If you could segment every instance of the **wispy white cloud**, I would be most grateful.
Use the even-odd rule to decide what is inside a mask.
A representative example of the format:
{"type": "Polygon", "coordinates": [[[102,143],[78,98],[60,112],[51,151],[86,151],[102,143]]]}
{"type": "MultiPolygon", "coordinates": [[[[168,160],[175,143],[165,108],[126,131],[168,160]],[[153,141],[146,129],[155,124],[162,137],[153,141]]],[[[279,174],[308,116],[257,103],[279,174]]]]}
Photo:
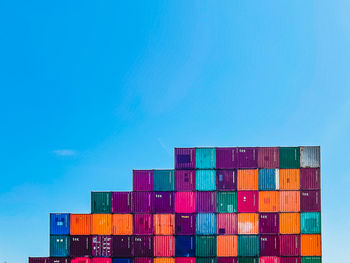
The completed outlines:
{"type": "Polygon", "coordinates": [[[171,148],[164,143],[161,138],[158,137],[157,140],[162,148],[167,152],[167,154],[171,156],[172,154],[171,148]]]}
{"type": "Polygon", "coordinates": [[[59,150],[54,150],[52,151],[55,155],[60,156],[74,156],[78,153],[74,150],[70,149],[57,149],[59,150]]]}

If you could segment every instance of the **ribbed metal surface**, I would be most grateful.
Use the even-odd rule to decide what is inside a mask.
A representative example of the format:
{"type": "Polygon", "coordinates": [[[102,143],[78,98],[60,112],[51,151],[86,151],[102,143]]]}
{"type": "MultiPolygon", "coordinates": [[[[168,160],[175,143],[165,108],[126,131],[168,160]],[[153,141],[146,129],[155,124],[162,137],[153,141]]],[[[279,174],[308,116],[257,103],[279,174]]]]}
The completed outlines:
{"type": "Polygon", "coordinates": [[[238,218],[236,213],[219,213],[221,214],[217,214],[217,234],[220,235],[228,235],[237,234],[238,224],[238,218]]]}
{"type": "Polygon", "coordinates": [[[300,213],[280,213],[279,218],[280,216],[280,233],[283,234],[299,234],[300,232],[300,213]]]}
{"type": "Polygon", "coordinates": [[[306,168],[310,167],[311,168],[315,168],[320,167],[320,147],[318,146],[306,146],[304,147],[300,147],[301,161],[301,167],[306,168]]]}
{"type": "Polygon", "coordinates": [[[300,186],[301,190],[319,190],[320,188],[320,168],[303,168],[301,169],[300,170],[300,186]]]}
{"type": "Polygon", "coordinates": [[[91,214],[71,214],[70,217],[70,231],[71,235],[90,235],[91,233],[91,214]]]}
{"type": "Polygon", "coordinates": [[[317,234],[321,233],[321,216],[320,212],[303,212],[305,213],[301,213],[301,233],[304,234],[317,234]]]}
{"type": "Polygon", "coordinates": [[[175,148],[175,168],[178,169],[194,169],[195,167],[195,163],[196,159],[195,154],[196,152],[194,148],[175,148]]]}
{"type": "Polygon", "coordinates": [[[259,256],[262,257],[270,256],[274,256],[274,257],[279,255],[279,236],[277,235],[271,235],[261,234],[263,235],[259,235],[259,256]]]}
{"type": "Polygon", "coordinates": [[[83,235],[79,236],[70,236],[70,256],[73,257],[79,257],[92,256],[92,250],[91,252],[92,244],[91,236],[86,236],[83,235]]]}
{"type": "Polygon", "coordinates": [[[70,239],[68,235],[51,235],[50,238],[50,257],[68,257],[70,254],[70,239]]]}
{"type": "Polygon", "coordinates": [[[258,214],[256,213],[239,213],[238,216],[238,234],[258,234],[259,228],[259,221],[258,214]]]}
{"type": "Polygon", "coordinates": [[[259,213],[259,233],[264,234],[278,234],[279,232],[279,213],[259,213]]]}
{"type": "Polygon", "coordinates": [[[197,170],[196,173],[196,190],[201,191],[215,191],[216,189],[216,174],[214,170],[197,170]]]}
{"type": "Polygon", "coordinates": [[[154,210],[154,199],[153,197],[154,193],[152,192],[133,192],[133,196],[132,200],[133,204],[133,212],[136,213],[152,213],[154,210]]]}
{"type": "Polygon", "coordinates": [[[92,236],[92,256],[97,257],[111,257],[112,255],[112,236],[110,235],[94,235],[96,236],[92,236]]]}
{"type": "Polygon", "coordinates": [[[132,211],[132,192],[113,192],[112,195],[112,213],[131,213],[132,211]]]}
{"type": "Polygon", "coordinates": [[[321,257],[301,257],[301,263],[321,263],[321,257]]]}
{"type": "Polygon", "coordinates": [[[216,234],[216,215],[213,213],[198,213],[196,219],[196,234],[201,235],[211,235],[216,234]]]}
{"type": "Polygon", "coordinates": [[[111,201],[112,193],[110,192],[91,192],[91,213],[111,213],[111,201]]]}
{"type": "Polygon", "coordinates": [[[152,191],[153,189],[153,170],[133,170],[133,191],[152,191]]]}
{"type": "Polygon", "coordinates": [[[216,211],[216,192],[210,191],[204,191],[200,192],[196,192],[196,212],[201,213],[209,213],[207,212],[215,213],[216,211]]]}
{"type": "Polygon", "coordinates": [[[220,235],[222,236],[217,236],[217,256],[220,257],[236,257],[238,252],[238,239],[237,235],[220,235]]]}
{"type": "Polygon", "coordinates": [[[175,190],[175,186],[174,179],[175,181],[174,174],[174,170],[153,170],[153,190],[156,191],[173,191],[175,190]]]}
{"type": "Polygon", "coordinates": [[[226,191],[224,192],[217,192],[217,212],[220,213],[232,213],[237,212],[237,192],[226,191]]]}
{"type": "Polygon", "coordinates": [[[298,147],[280,147],[279,150],[279,168],[291,169],[296,168],[300,168],[300,148],[298,147]]]}
{"type": "Polygon", "coordinates": [[[217,246],[216,236],[196,236],[196,256],[201,257],[216,257],[217,248],[216,244],[217,246]]]}
{"type": "Polygon", "coordinates": [[[175,212],[178,213],[194,213],[195,211],[195,193],[193,192],[176,192],[175,195],[175,212]]]}
{"type": "Polygon", "coordinates": [[[280,258],[275,256],[262,256],[264,257],[260,257],[259,262],[260,263],[280,263],[280,258]]]}
{"type": "Polygon", "coordinates": [[[239,147],[236,149],[237,157],[237,167],[240,168],[257,168],[258,166],[258,162],[257,164],[258,158],[258,152],[256,147],[239,147]]]}
{"type": "Polygon", "coordinates": [[[299,190],[300,188],[300,169],[280,169],[279,172],[279,189],[282,190],[299,190]]]}
{"type": "Polygon", "coordinates": [[[175,255],[175,241],[174,236],[154,236],[154,256],[159,257],[174,257],[175,255]]]}
{"type": "Polygon", "coordinates": [[[216,148],[216,168],[219,169],[230,169],[237,168],[237,161],[236,150],[237,149],[229,147],[231,148],[216,148]]]}
{"type": "Polygon", "coordinates": [[[133,220],[134,234],[137,235],[153,235],[153,215],[151,214],[134,214],[133,216],[133,220]]]}
{"type": "Polygon", "coordinates": [[[194,191],[195,189],[195,170],[175,170],[175,191],[194,191]]]}
{"type": "Polygon", "coordinates": [[[196,168],[199,169],[215,169],[216,167],[216,149],[214,148],[196,148],[196,168]]]}
{"type": "Polygon", "coordinates": [[[133,236],[134,252],[134,256],[137,257],[153,257],[154,252],[153,251],[153,236],[133,236]]]}
{"type": "Polygon", "coordinates": [[[279,192],[277,191],[260,191],[259,194],[259,212],[278,212],[279,210],[279,192]]]}
{"type": "Polygon", "coordinates": [[[50,216],[50,234],[53,235],[68,235],[70,232],[70,214],[57,214],[51,213],[50,216]]]}
{"type": "Polygon", "coordinates": [[[279,170],[277,169],[259,169],[258,179],[259,181],[259,190],[277,190],[279,185],[279,170]]]}
{"type": "Polygon", "coordinates": [[[174,198],[175,200],[174,192],[169,192],[163,191],[165,192],[154,192],[154,201],[155,213],[174,213],[174,198]]]}
{"type": "Polygon", "coordinates": [[[175,238],[175,256],[178,257],[195,257],[195,253],[196,237],[194,236],[187,236],[177,235],[175,238]]]}
{"type": "Polygon", "coordinates": [[[281,257],[280,259],[280,263],[301,263],[301,258],[299,257],[281,257]]]}
{"type": "Polygon", "coordinates": [[[321,202],[320,191],[318,190],[302,190],[300,193],[300,211],[303,212],[315,212],[320,211],[321,207],[321,202]]]}
{"type": "Polygon", "coordinates": [[[237,190],[237,170],[232,170],[216,170],[216,187],[218,191],[230,191],[237,190]]]}
{"type": "Polygon", "coordinates": [[[280,235],[280,255],[283,256],[299,256],[300,254],[300,235],[280,235]]]}
{"type": "Polygon", "coordinates": [[[259,255],[259,239],[258,235],[240,235],[242,236],[238,236],[238,256],[242,256],[247,257],[247,256],[254,257],[259,255]]]}
{"type": "Polygon", "coordinates": [[[133,241],[132,236],[128,235],[117,235],[112,237],[112,256],[115,257],[132,257],[133,255],[133,241]]]}
{"type": "Polygon", "coordinates": [[[277,147],[259,147],[258,150],[258,167],[263,168],[278,168],[279,166],[279,148],[277,147]]]}
{"type": "Polygon", "coordinates": [[[280,212],[299,212],[300,210],[300,192],[298,191],[280,191],[279,194],[279,202],[280,212]]]}
{"type": "Polygon", "coordinates": [[[176,235],[195,235],[196,231],[196,214],[192,213],[188,214],[182,213],[176,213],[175,216],[175,231],[176,235]]]}

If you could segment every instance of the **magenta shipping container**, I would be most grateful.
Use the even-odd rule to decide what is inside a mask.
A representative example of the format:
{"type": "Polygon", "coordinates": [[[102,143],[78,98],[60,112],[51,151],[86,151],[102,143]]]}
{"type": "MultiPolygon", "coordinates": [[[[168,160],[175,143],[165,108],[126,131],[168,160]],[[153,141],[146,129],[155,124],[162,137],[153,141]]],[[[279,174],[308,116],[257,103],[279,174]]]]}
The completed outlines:
{"type": "Polygon", "coordinates": [[[153,189],[153,171],[151,170],[133,170],[133,191],[152,191],[153,189]]]}
{"type": "Polygon", "coordinates": [[[132,236],[120,235],[115,235],[117,236],[113,236],[112,249],[112,256],[115,257],[132,257],[133,255],[133,250],[132,252],[133,247],[132,242],[132,236]]]}
{"type": "Polygon", "coordinates": [[[88,236],[80,235],[78,236],[70,236],[70,253],[71,257],[77,257],[92,256],[92,243],[91,236],[88,236]]]}
{"type": "Polygon", "coordinates": [[[175,195],[175,213],[194,213],[195,211],[195,192],[176,192],[175,195]]]}
{"type": "Polygon", "coordinates": [[[237,234],[238,222],[237,217],[237,213],[218,213],[217,216],[217,234],[220,235],[228,235],[237,234]]]}
{"type": "Polygon", "coordinates": [[[194,191],[195,189],[195,170],[175,170],[175,191],[194,191]]]}
{"type": "Polygon", "coordinates": [[[300,256],[300,235],[280,235],[280,255],[283,256],[300,256]]]}
{"type": "Polygon", "coordinates": [[[237,167],[240,168],[256,168],[258,167],[257,160],[257,148],[255,147],[239,147],[236,149],[237,159],[237,167]]]}
{"type": "Polygon", "coordinates": [[[97,236],[92,236],[92,256],[95,257],[110,257],[112,254],[112,236],[106,235],[101,235],[97,236]]]}
{"type": "Polygon", "coordinates": [[[319,190],[320,188],[320,168],[301,168],[300,171],[300,185],[302,190],[319,190]]]}
{"type": "Polygon", "coordinates": [[[199,191],[197,192],[196,193],[196,212],[199,213],[210,212],[215,213],[216,211],[216,192],[206,191],[199,191]]]}
{"type": "Polygon", "coordinates": [[[232,169],[237,167],[237,163],[236,152],[235,148],[216,148],[216,168],[219,169],[232,169]]]}
{"type": "Polygon", "coordinates": [[[153,263],[153,258],[149,257],[136,257],[133,259],[133,263],[153,263]]]}
{"type": "Polygon", "coordinates": [[[132,211],[132,192],[113,192],[112,195],[112,213],[131,213],[132,211]]]}
{"type": "Polygon", "coordinates": [[[134,254],[135,257],[153,257],[153,236],[133,236],[134,254]]]}
{"type": "Polygon", "coordinates": [[[48,257],[29,257],[29,263],[50,263],[50,260],[49,262],[50,258],[48,257]]]}
{"type": "Polygon", "coordinates": [[[154,195],[154,199],[155,213],[174,213],[174,192],[155,192],[154,195]]]}
{"type": "Polygon", "coordinates": [[[217,263],[236,263],[238,262],[236,257],[217,257],[217,263]]]}
{"type": "Polygon", "coordinates": [[[321,208],[320,191],[318,190],[312,190],[306,191],[308,190],[302,190],[300,194],[300,211],[303,212],[319,212],[321,208]]]}
{"type": "Polygon", "coordinates": [[[259,236],[259,250],[260,256],[278,256],[279,254],[279,242],[278,235],[269,235],[263,234],[259,236]]]}
{"type": "Polygon", "coordinates": [[[280,257],[280,263],[301,263],[301,258],[299,257],[280,257]]]}
{"type": "Polygon", "coordinates": [[[277,147],[259,147],[257,148],[258,154],[258,167],[261,168],[278,168],[279,166],[279,148],[277,147]]]}
{"type": "Polygon", "coordinates": [[[237,190],[237,171],[235,170],[216,170],[216,187],[218,191],[222,190],[223,191],[230,191],[237,190]]]}
{"type": "Polygon", "coordinates": [[[133,192],[132,196],[133,210],[134,213],[153,213],[154,211],[154,203],[153,192],[133,192]]]}
{"type": "Polygon", "coordinates": [[[238,199],[237,204],[238,202],[238,212],[258,212],[258,191],[238,191],[237,197],[238,199]]]}
{"type": "Polygon", "coordinates": [[[264,257],[260,257],[259,262],[260,263],[280,263],[280,258],[275,256],[266,256],[264,257]]]}
{"type": "Polygon", "coordinates": [[[134,234],[137,235],[153,235],[153,215],[151,214],[134,214],[133,217],[134,234]]]}
{"type": "Polygon", "coordinates": [[[196,263],[196,258],[194,257],[175,257],[175,263],[196,263]]]}
{"type": "Polygon", "coordinates": [[[184,213],[180,214],[176,213],[175,216],[175,234],[178,235],[195,235],[196,229],[196,214],[192,213],[190,214],[186,214],[184,213]]]}
{"type": "Polygon", "coordinates": [[[102,258],[104,257],[99,258],[95,257],[94,259],[93,257],[91,262],[94,263],[112,263],[112,259],[110,258],[102,258]]]}
{"type": "Polygon", "coordinates": [[[279,232],[279,214],[277,213],[260,213],[259,216],[259,233],[264,234],[278,234],[279,232]]]}
{"type": "Polygon", "coordinates": [[[175,169],[194,169],[195,167],[195,148],[175,148],[175,169]]]}

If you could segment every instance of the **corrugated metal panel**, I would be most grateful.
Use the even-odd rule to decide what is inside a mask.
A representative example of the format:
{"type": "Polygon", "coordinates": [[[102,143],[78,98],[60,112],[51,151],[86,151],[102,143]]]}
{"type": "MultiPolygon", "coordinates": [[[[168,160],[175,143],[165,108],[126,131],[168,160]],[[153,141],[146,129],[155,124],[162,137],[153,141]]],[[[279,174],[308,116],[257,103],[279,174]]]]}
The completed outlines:
{"type": "Polygon", "coordinates": [[[154,203],[153,192],[133,192],[133,196],[132,200],[133,204],[133,213],[153,213],[154,211],[154,203]]]}
{"type": "Polygon", "coordinates": [[[263,256],[265,257],[260,257],[259,263],[280,263],[280,258],[275,256],[263,256]]]}
{"type": "Polygon", "coordinates": [[[259,263],[259,257],[239,257],[238,259],[238,263],[259,263]]]}
{"type": "Polygon", "coordinates": [[[230,213],[237,212],[237,192],[233,192],[232,191],[228,192],[217,192],[217,212],[220,213],[230,213]]]}
{"type": "Polygon", "coordinates": [[[62,257],[51,257],[49,262],[52,263],[67,263],[71,262],[70,259],[71,258],[64,257],[66,258],[62,257]]]}
{"type": "Polygon", "coordinates": [[[112,195],[112,213],[131,213],[132,211],[132,192],[113,192],[112,195]]]}
{"type": "Polygon", "coordinates": [[[175,259],[175,263],[196,263],[196,258],[194,257],[176,257],[175,259]]]}
{"type": "Polygon", "coordinates": [[[175,195],[175,212],[178,213],[194,213],[195,211],[195,193],[193,192],[176,192],[175,195]]]}
{"type": "Polygon", "coordinates": [[[196,219],[196,233],[200,235],[211,235],[216,234],[216,214],[212,213],[198,213],[196,219]]]}
{"type": "Polygon", "coordinates": [[[175,241],[174,236],[154,236],[154,256],[159,257],[171,257],[175,256],[175,241]]]}
{"type": "Polygon", "coordinates": [[[53,235],[68,235],[70,232],[70,214],[66,213],[67,214],[61,214],[51,213],[50,216],[50,234],[53,235]]]}
{"type": "Polygon", "coordinates": [[[300,171],[300,185],[302,190],[319,190],[320,188],[320,168],[301,168],[300,171]]]}
{"type": "Polygon", "coordinates": [[[73,257],[77,257],[92,256],[92,250],[91,252],[92,244],[91,236],[81,235],[77,236],[70,236],[70,256],[73,257]]]}
{"type": "Polygon", "coordinates": [[[216,236],[196,236],[196,256],[199,257],[216,257],[217,247],[216,249],[217,245],[216,236]]]}
{"type": "Polygon", "coordinates": [[[308,168],[308,167],[313,168],[321,167],[320,166],[320,147],[318,146],[307,146],[305,147],[300,147],[301,161],[301,167],[308,168]]]}
{"type": "Polygon", "coordinates": [[[238,261],[237,257],[217,257],[217,263],[237,263],[238,261]]]}
{"type": "Polygon", "coordinates": [[[153,235],[153,215],[151,214],[134,214],[133,217],[134,234],[137,235],[153,235]]]}
{"type": "Polygon", "coordinates": [[[259,212],[278,212],[279,210],[279,192],[277,191],[259,191],[259,212]]]}
{"type": "Polygon", "coordinates": [[[196,151],[194,148],[175,148],[175,168],[178,169],[194,169],[195,167],[196,155],[195,157],[196,151]]]}
{"type": "Polygon", "coordinates": [[[112,255],[112,236],[108,235],[94,235],[96,236],[92,236],[92,256],[95,257],[111,257],[112,255]]]}
{"type": "Polygon", "coordinates": [[[154,227],[154,234],[157,235],[174,235],[175,233],[175,215],[173,214],[155,214],[153,215],[154,227]]]}
{"type": "Polygon", "coordinates": [[[175,259],[173,258],[154,258],[154,263],[174,263],[175,261],[175,259]]]}
{"type": "Polygon", "coordinates": [[[278,168],[279,166],[279,156],[278,147],[258,147],[258,167],[261,168],[278,168]]]}
{"type": "Polygon", "coordinates": [[[256,147],[238,147],[236,150],[238,162],[237,160],[237,167],[240,168],[257,168],[258,166],[257,162],[258,156],[257,157],[258,152],[256,147]]]}
{"type": "Polygon", "coordinates": [[[195,257],[195,247],[196,241],[195,236],[176,236],[175,239],[175,256],[178,257],[195,257]]]}
{"type": "Polygon", "coordinates": [[[96,258],[92,258],[92,263],[112,263],[112,259],[110,258],[102,258],[94,257],[96,258]]]}
{"type": "Polygon", "coordinates": [[[276,185],[276,179],[279,180],[278,175],[279,175],[278,170],[279,169],[259,169],[258,179],[259,181],[259,190],[276,190],[278,185],[277,183],[276,185]],[[277,170],[277,174],[276,172],[277,170]]]}
{"type": "Polygon", "coordinates": [[[258,190],[259,181],[258,178],[258,169],[249,169],[241,170],[243,169],[238,169],[238,173],[237,180],[238,184],[237,189],[240,190],[258,190]]]}
{"type": "Polygon", "coordinates": [[[296,168],[300,168],[300,148],[298,147],[280,147],[279,150],[279,168],[290,168],[288,169],[296,168]]]}
{"type": "MultiPolygon", "coordinates": [[[[258,235],[241,235],[243,236],[238,236],[238,256],[247,256],[254,257],[259,255],[259,240],[258,235]]],[[[240,262],[240,257],[239,260],[240,262]]]]}
{"type": "Polygon", "coordinates": [[[29,257],[29,263],[50,263],[49,260],[51,260],[47,257],[29,257]]]}
{"type": "Polygon", "coordinates": [[[70,259],[72,260],[69,262],[74,263],[91,263],[92,261],[92,259],[91,258],[81,257],[79,258],[70,259]]]}
{"type": "Polygon", "coordinates": [[[300,259],[301,261],[300,257],[281,257],[280,259],[280,263],[301,263],[301,262],[300,259]]]}
{"type": "Polygon", "coordinates": [[[237,164],[236,149],[234,148],[216,148],[216,168],[219,169],[230,169],[237,168],[237,164]]]}
{"type": "Polygon", "coordinates": [[[216,170],[216,186],[217,190],[221,191],[230,190],[230,191],[237,190],[237,170],[216,170]]]}
{"type": "Polygon", "coordinates": [[[153,191],[153,171],[151,170],[133,170],[133,191],[153,191]]]}
{"type": "Polygon", "coordinates": [[[91,234],[94,235],[111,235],[112,233],[112,215],[110,214],[92,214],[92,225],[91,234]]]}
{"type": "Polygon", "coordinates": [[[304,212],[306,213],[301,213],[301,233],[306,234],[317,234],[321,233],[321,214],[318,212],[304,212]]]}
{"type": "Polygon", "coordinates": [[[300,188],[300,169],[280,169],[279,172],[279,186],[280,190],[299,190],[300,188]]]}
{"type": "Polygon", "coordinates": [[[91,192],[91,213],[111,213],[112,209],[111,208],[111,199],[112,195],[111,192],[91,192]]]}
{"type": "Polygon", "coordinates": [[[222,236],[217,236],[217,256],[222,257],[236,257],[238,252],[238,240],[237,235],[220,235],[222,236]]]}
{"type": "Polygon", "coordinates": [[[196,148],[196,168],[199,169],[215,169],[216,167],[216,149],[214,148],[196,148]]]}
{"type": "Polygon", "coordinates": [[[258,204],[259,206],[258,197],[258,191],[238,191],[237,198],[238,201],[237,202],[238,211],[239,213],[244,212],[258,212],[258,204]]]}
{"type": "Polygon", "coordinates": [[[194,191],[195,189],[195,170],[175,170],[175,191],[194,191]]]}
{"type": "Polygon", "coordinates": [[[132,235],[133,233],[133,218],[132,214],[113,214],[112,217],[112,234],[115,235],[132,235]]]}
{"type": "Polygon", "coordinates": [[[238,234],[258,234],[259,228],[259,217],[257,213],[239,213],[238,216],[238,234]]]}
{"type": "Polygon", "coordinates": [[[155,213],[174,213],[174,192],[155,192],[154,195],[155,213]]]}
{"type": "Polygon", "coordinates": [[[153,257],[154,252],[153,251],[153,236],[133,236],[134,252],[134,256],[137,257],[153,257]]]}
{"type": "Polygon", "coordinates": [[[321,235],[302,234],[301,237],[301,256],[321,256],[321,235]]]}
{"type": "Polygon", "coordinates": [[[206,191],[202,191],[204,192],[196,192],[196,212],[200,213],[204,213],[208,212],[215,213],[216,211],[216,192],[206,191]]]}
{"type": "Polygon", "coordinates": [[[283,234],[299,234],[300,232],[300,214],[298,213],[280,213],[280,233],[283,234]]]}
{"type": "Polygon", "coordinates": [[[300,256],[300,235],[280,235],[280,255],[283,256],[300,256]]]}
{"type": "Polygon", "coordinates": [[[279,199],[280,203],[279,207],[281,212],[299,212],[300,210],[300,192],[298,191],[280,191],[279,194],[280,194],[279,199]]]}
{"type": "Polygon", "coordinates": [[[224,213],[220,214],[217,214],[217,234],[220,235],[228,235],[237,234],[238,230],[238,221],[237,214],[235,213],[224,213]]]}
{"type": "Polygon", "coordinates": [[[214,257],[206,257],[204,258],[198,258],[196,259],[196,263],[216,263],[216,258],[214,257]]]}
{"type": "Polygon", "coordinates": [[[175,213],[175,231],[176,235],[195,235],[196,231],[196,214],[175,213]]]}
{"type": "Polygon", "coordinates": [[[71,214],[70,217],[70,226],[71,224],[70,231],[71,235],[90,235],[91,233],[91,214],[71,214]]]}
{"type": "Polygon", "coordinates": [[[196,173],[196,190],[201,191],[215,191],[216,189],[216,180],[215,171],[213,170],[197,170],[196,173]]]}
{"type": "Polygon", "coordinates": [[[302,190],[300,193],[300,211],[303,212],[320,212],[321,208],[320,191],[318,190],[302,190]]]}
{"type": "Polygon", "coordinates": [[[133,263],[153,263],[153,258],[147,257],[135,257],[137,258],[133,258],[133,263]]]}
{"type": "Polygon", "coordinates": [[[174,174],[174,170],[153,170],[153,190],[156,191],[174,191],[175,187],[175,185],[174,180],[175,182],[174,174]]]}
{"type": "Polygon", "coordinates": [[[133,259],[131,258],[116,258],[112,259],[112,262],[115,263],[132,263],[133,261],[133,259]]]}
{"type": "Polygon", "coordinates": [[[279,232],[279,214],[277,213],[259,213],[259,233],[264,234],[278,234],[279,232]]]}
{"type": "Polygon", "coordinates": [[[264,257],[268,256],[272,256],[275,257],[279,255],[279,236],[277,235],[270,235],[262,234],[264,235],[259,235],[259,255],[264,257]]]}
{"type": "Polygon", "coordinates": [[[70,239],[68,235],[50,235],[50,257],[68,257],[70,254],[70,239]]]}
{"type": "Polygon", "coordinates": [[[321,263],[321,257],[301,257],[301,263],[321,263]]]}
{"type": "Polygon", "coordinates": [[[115,257],[132,257],[133,255],[133,241],[132,236],[128,235],[120,235],[116,236],[113,236],[112,239],[112,256],[115,257]]]}

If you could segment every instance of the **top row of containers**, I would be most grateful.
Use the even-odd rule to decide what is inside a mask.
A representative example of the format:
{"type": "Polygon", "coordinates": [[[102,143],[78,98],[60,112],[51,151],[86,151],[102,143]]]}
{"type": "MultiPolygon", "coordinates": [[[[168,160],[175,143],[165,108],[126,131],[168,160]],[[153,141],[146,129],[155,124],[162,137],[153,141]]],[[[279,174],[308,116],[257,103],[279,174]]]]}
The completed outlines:
{"type": "Polygon", "coordinates": [[[245,168],[316,168],[320,167],[320,146],[302,146],[300,147],[251,147],[219,148],[175,148],[175,169],[222,169],[245,168]]]}

